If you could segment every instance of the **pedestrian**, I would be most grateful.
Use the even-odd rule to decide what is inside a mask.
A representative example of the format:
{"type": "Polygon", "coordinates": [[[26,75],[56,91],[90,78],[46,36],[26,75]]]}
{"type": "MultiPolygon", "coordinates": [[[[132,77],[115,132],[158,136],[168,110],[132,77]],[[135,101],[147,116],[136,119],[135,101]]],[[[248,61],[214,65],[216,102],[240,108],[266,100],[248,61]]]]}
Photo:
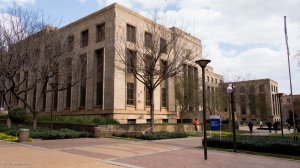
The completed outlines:
{"type": "Polygon", "coordinates": [[[253,124],[250,120],[248,124],[248,125],[250,132],[251,136],[252,134],[253,128],[253,124]]]}
{"type": "Polygon", "coordinates": [[[288,129],[290,133],[291,126],[288,122],[288,129]]]}
{"type": "Polygon", "coordinates": [[[278,124],[276,121],[273,125],[273,127],[275,131],[276,135],[277,134],[278,124]]]}
{"type": "Polygon", "coordinates": [[[269,121],[267,124],[269,132],[270,133],[271,133],[272,125],[271,121],[270,123],[269,121]]]}
{"type": "Polygon", "coordinates": [[[260,128],[263,128],[263,123],[264,122],[260,121],[260,128]]]}
{"type": "Polygon", "coordinates": [[[199,121],[196,117],[193,122],[193,123],[195,127],[195,131],[199,131],[198,130],[199,121]]]}

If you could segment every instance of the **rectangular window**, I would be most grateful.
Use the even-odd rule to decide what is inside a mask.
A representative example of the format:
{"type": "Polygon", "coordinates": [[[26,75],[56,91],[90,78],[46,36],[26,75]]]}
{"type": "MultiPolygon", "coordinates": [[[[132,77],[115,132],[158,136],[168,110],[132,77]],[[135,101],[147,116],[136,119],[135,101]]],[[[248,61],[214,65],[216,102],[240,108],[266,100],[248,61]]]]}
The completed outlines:
{"type": "Polygon", "coordinates": [[[135,96],[135,88],[134,83],[127,82],[127,104],[130,105],[134,105],[135,98],[134,94],[135,96]]]}
{"type": "Polygon", "coordinates": [[[96,105],[98,106],[102,106],[103,104],[103,71],[104,65],[103,67],[104,55],[104,49],[100,49],[95,51],[96,69],[96,105]]]}
{"type": "Polygon", "coordinates": [[[59,64],[56,64],[55,67],[55,74],[53,78],[53,84],[52,82],[51,86],[54,91],[52,93],[52,109],[50,110],[55,111],[57,110],[58,98],[58,79],[59,73],[58,75],[59,71],[59,64]]]}
{"type": "Polygon", "coordinates": [[[217,82],[217,79],[215,79],[215,84],[219,84],[217,82]]]}
{"type": "Polygon", "coordinates": [[[165,39],[164,38],[160,38],[160,52],[165,53],[167,53],[167,43],[165,39]]]}
{"type": "Polygon", "coordinates": [[[33,92],[33,109],[36,109],[36,97],[37,89],[38,88],[34,87],[33,92]]]}
{"type": "Polygon", "coordinates": [[[47,91],[46,90],[43,94],[43,100],[42,107],[42,111],[45,111],[46,107],[47,91]]]}
{"type": "Polygon", "coordinates": [[[144,37],[145,42],[144,40],[144,46],[148,48],[153,48],[153,41],[152,34],[147,32],[145,32],[144,37]]]}
{"type": "Polygon", "coordinates": [[[161,88],[161,106],[163,107],[167,107],[167,89],[165,88],[161,88]]]}
{"type": "Polygon", "coordinates": [[[136,52],[132,50],[127,49],[126,52],[127,56],[126,57],[127,61],[126,59],[126,72],[129,73],[133,73],[136,65],[136,52]]]}
{"type": "Polygon", "coordinates": [[[240,92],[243,93],[245,93],[245,86],[241,86],[240,88],[240,92]]]}
{"type": "Polygon", "coordinates": [[[145,101],[146,106],[151,106],[150,101],[150,94],[149,90],[145,87],[145,97],[146,103],[145,101]]]}
{"type": "Polygon", "coordinates": [[[265,90],[264,85],[259,85],[259,92],[264,92],[265,90]]]}
{"type": "Polygon", "coordinates": [[[134,26],[127,24],[127,41],[129,41],[135,43],[136,41],[136,28],[134,26]]]}
{"type": "Polygon", "coordinates": [[[207,81],[205,82],[209,82],[209,76],[207,76],[207,81]]]}
{"type": "Polygon", "coordinates": [[[105,23],[101,23],[103,24],[97,25],[96,30],[96,42],[104,41],[105,39],[105,23]]]}
{"type": "Polygon", "coordinates": [[[136,124],[136,119],[127,119],[127,124],[136,124]]]}
{"type": "Polygon", "coordinates": [[[86,99],[86,84],[87,68],[87,56],[88,55],[84,54],[80,56],[81,72],[81,76],[80,93],[80,107],[85,107],[86,99]]]}
{"type": "Polygon", "coordinates": [[[68,47],[67,45],[68,49],[69,52],[73,50],[74,46],[74,35],[72,35],[67,38],[68,47]]]}
{"type": "Polygon", "coordinates": [[[71,94],[72,78],[72,58],[68,58],[67,60],[66,58],[66,64],[65,62],[66,70],[66,84],[65,84],[67,89],[66,90],[66,94],[65,107],[66,109],[70,109],[71,103],[71,94]]]}
{"type": "Polygon", "coordinates": [[[88,28],[87,30],[84,30],[81,34],[81,47],[85,47],[88,46],[89,32],[88,28]]]}

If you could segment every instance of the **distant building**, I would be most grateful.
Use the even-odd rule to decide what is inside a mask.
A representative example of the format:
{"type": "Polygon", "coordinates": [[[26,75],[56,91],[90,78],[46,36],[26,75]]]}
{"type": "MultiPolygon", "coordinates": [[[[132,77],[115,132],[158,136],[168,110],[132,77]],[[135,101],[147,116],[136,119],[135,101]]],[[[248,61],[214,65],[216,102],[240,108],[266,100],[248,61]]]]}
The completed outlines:
{"type": "MultiPolygon", "coordinates": [[[[289,115],[289,111],[292,111],[291,96],[289,95],[284,94],[281,98],[282,100],[282,108],[283,122],[286,122],[287,118],[288,120],[289,115]]],[[[295,113],[298,117],[298,120],[300,120],[300,95],[293,95],[294,103],[294,107],[295,113]]]]}
{"type": "MultiPolygon", "coordinates": [[[[234,91],[235,101],[236,113],[237,121],[244,121],[246,122],[251,121],[256,122],[263,121],[265,122],[270,121],[274,122],[276,121],[280,121],[279,100],[275,95],[278,91],[278,85],[276,81],[269,79],[259,79],[257,80],[253,80],[233,82],[234,87],[235,87],[234,91]]],[[[230,82],[224,83],[226,88],[230,82]]]]}

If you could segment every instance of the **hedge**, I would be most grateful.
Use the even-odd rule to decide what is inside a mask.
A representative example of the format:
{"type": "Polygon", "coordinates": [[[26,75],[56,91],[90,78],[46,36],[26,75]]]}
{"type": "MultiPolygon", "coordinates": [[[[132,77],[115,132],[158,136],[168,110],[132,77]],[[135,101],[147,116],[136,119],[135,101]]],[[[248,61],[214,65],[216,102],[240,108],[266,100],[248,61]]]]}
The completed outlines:
{"type": "Polygon", "coordinates": [[[152,140],[167,139],[184,138],[188,137],[188,134],[184,132],[158,132],[142,134],[134,133],[130,133],[124,132],[120,133],[116,132],[117,133],[113,133],[113,136],[129,138],[133,138],[147,140],[152,140]]]}
{"type": "MultiPolygon", "coordinates": [[[[280,154],[298,156],[300,156],[300,141],[296,142],[293,141],[293,139],[286,137],[261,136],[249,136],[243,135],[241,136],[237,136],[237,149],[240,150],[269,153],[280,154]]],[[[222,137],[222,140],[219,140],[219,137],[212,137],[208,139],[207,144],[209,147],[224,148],[231,149],[233,148],[232,137],[233,136],[225,136],[227,137],[222,137]]]]}
{"type": "MultiPolygon", "coordinates": [[[[50,130],[46,128],[39,128],[35,130],[30,129],[30,133],[29,134],[30,138],[37,139],[49,140],[54,139],[65,139],[76,138],[85,137],[89,137],[93,136],[89,133],[87,132],[79,132],[72,130],[68,129],[50,130]]],[[[2,132],[9,135],[14,135],[16,134],[16,130],[15,129],[11,129],[0,125],[0,132],[2,132]]]]}

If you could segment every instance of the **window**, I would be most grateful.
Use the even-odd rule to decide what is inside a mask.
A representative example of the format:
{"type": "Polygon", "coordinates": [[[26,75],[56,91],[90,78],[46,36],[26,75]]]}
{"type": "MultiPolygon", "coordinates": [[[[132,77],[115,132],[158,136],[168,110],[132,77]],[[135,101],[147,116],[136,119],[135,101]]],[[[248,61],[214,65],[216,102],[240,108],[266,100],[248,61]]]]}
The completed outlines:
{"type": "Polygon", "coordinates": [[[36,97],[37,89],[38,88],[34,87],[33,92],[33,104],[32,102],[33,106],[33,109],[36,109],[36,97]]]}
{"type": "Polygon", "coordinates": [[[68,47],[67,45],[68,49],[69,52],[73,50],[74,46],[74,35],[69,36],[67,39],[67,41],[68,45],[67,43],[68,47]]]}
{"type": "Polygon", "coordinates": [[[42,108],[43,112],[46,108],[46,102],[47,96],[47,92],[46,90],[43,94],[43,99],[42,108]]]}
{"type": "MultiPolygon", "coordinates": [[[[161,84],[161,106],[163,107],[167,107],[167,85],[168,87],[167,82],[167,80],[166,79],[162,81],[161,84]]],[[[165,77],[167,72],[168,64],[167,66],[167,61],[163,60],[161,60],[161,66],[160,68],[162,72],[162,76],[165,77]]],[[[190,71],[190,66],[189,69],[190,71]]]]}
{"type": "Polygon", "coordinates": [[[150,101],[150,94],[149,90],[145,87],[145,97],[146,103],[145,101],[146,106],[151,106],[150,101]]]}
{"type": "Polygon", "coordinates": [[[168,119],[162,119],[162,123],[164,124],[168,124],[168,119]]]}
{"type": "Polygon", "coordinates": [[[209,82],[209,76],[207,76],[207,82],[209,82]]]}
{"type": "Polygon", "coordinates": [[[215,82],[214,81],[214,80],[211,76],[211,83],[215,82]]]}
{"type": "Polygon", "coordinates": [[[241,86],[240,88],[240,92],[243,93],[245,93],[245,86],[241,86]]]}
{"type": "Polygon", "coordinates": [[[163,107],[167,107],[167,92],[166,88],[161,88],[161,106],[163,107]]]}
{"type": "Polygon", "coordinates": [[[101,23],[103,24],[97,25],[96,30],[96,42],[104,41],[105,39],[105,23],[101,23]]]}
{"type": "Polygon", "coordinates": [[[66,93],[65,108],[68,109],[70,108],[71,104],[71,93],[72,77],[72,58],[68,58],[68,60],[67,58],[65,62],[66,68],[66,84],[67,90],[66,88],[66,93]]]}
{"type": "Polygon", "coordinates": [[[264,85],[259,85],[259,92],[264,92],[265,90],[264,85]]]}
{"type": "Polygon", "coordinates": [[[90,31],[86,30],[82,32],[81,35],[81,47],[85,47],[88,46],[88,40],[89,32],[90,31]]]}
{"type": "Polygon", "coordinates": [[[133,73],[135,68],[136,60],[136,52],[132,50],[127,49],[126,52],[127,52],[127,56],[126,59],[127,57],[126,63],[127,68],[126,66],[126,72],[129,73],[133,73]]]}
{"type": "Polygon", "coordinates": [[[127,119],[127,124],[136,124],[136,119],[127,119]]]}
{"type": "Polygon", "coordinates": [[[152,34],[147,32],[146,31],[144,37],[145,43],[144,41],[144,46],[149,48],[153,48],[153,41],[152,34]]]}
{"type": "Polygon", "coordinates": [[[249,89],[250,94],[251,93],[255,93],[255,87],[254,86],[250,86],[249,89]]]}
{"type": "Polygon", "coordinates": [[[95,56],[96,64],[95,62],[96,72],[96,105],[103,105],[103,67],[104,53],[104,49],[100,49],[95,51],[95,56]]]}
{"type": "Polygon", "coordinates": [[[217,82],[217,79],[215,79],[215,84],[219,84],[217,82]]]}
{"type": "Polygon", "coordinates": [[[81,76],[80,93],[80,107],[85,107],[86,99],[86,79],[87,73],[86,75],[87,69],[86,71],[87,67],[87,56],[88,55],[84,54],[80,56],[81,72],[81,76]]]}
{"type": "Polygon", "coordinates": [[[160,38],[160,52],[165,53],[167,53],[167,43],[165,39],[164,38],[160,38]]]}
{"type": "Polygon", "coordinates": [[[127,41],[129,41],[135,43],[136,41],[136,28],[134,26],[127,24],[127,41]]]}
{"type": "Polygon", "coordinates": [[[127,104],[130,105],[134,105],[134,101],[135,97],[134,94],[135,96],[135,88],[134,83],[127,82],[127,104]]]}

